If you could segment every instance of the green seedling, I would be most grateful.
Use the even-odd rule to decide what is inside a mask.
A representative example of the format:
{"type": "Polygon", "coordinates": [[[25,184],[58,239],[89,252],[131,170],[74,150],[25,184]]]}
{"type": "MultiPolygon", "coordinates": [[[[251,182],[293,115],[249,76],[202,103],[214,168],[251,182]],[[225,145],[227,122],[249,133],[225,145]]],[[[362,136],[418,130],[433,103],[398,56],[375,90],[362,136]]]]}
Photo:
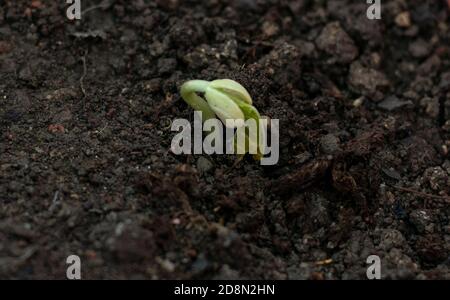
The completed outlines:
{"type": "Polygon", "coordinates": [[[243,122],[237,122],[237,120],[247,121],[252,119],[256,121],[257,134],[251,134],[246,127],[244,132],[237,129],[234,143],[237,153],[247,153],[252,146],[256,146],[258,152],[255,156],[256,159],[260,159],[264,153],[264,145],[262,135],[265,135],[264,123],[258,111],[252,104],[252,99],[249,93],[242,85],[235,81],[228,79],[213,80],[215,81],[193,80],[184,83],[181,87],[181,96],[194,110],[202,112],[203,122],[218,117],[225,126],[230,126],[228,120],[234,120],[234,128],[238,124],[244,126],[243,122]],[[240,144],[235,142],[238,138],[239,134],[244,134],[245,144],[244,148],[239,149],[240,144]]]}

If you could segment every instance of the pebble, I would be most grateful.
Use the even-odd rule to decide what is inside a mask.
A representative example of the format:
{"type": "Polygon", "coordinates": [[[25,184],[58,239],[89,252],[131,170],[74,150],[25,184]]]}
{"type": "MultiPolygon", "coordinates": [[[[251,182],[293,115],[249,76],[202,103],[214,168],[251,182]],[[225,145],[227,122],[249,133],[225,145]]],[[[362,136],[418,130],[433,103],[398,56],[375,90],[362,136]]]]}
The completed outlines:
{"type": "Polygon", "coordinates": [[[158,262],[162,269],[169,273],[171,273],[175,271],[176,267],[174,263],[169,260],[165,259],[162,259],[158,257],[156,260],[158,262]]]}
{"type": "Polygon", "coordinates": [[[415,226],[416,230],[420,233],[422,233],[426,231],[432,232],[433,228],[432,229],[433,224],[431,218],[428,214],[426,210],[418,209],[419,210],[415,210],[410,213],[409,218],[410,222],[415,226]]]}
{"type": "Polygon", "coordinates": [[[159,78],[154,78],[144,82],[143,87],[145,91],[151,93],[158,92],[161,88],[161,84],[162,80],[159,78]]]}
{"type": "Polygon", "coordinates": [[[395,21],[396,25],[403,28],[407,28],[411,26],[411,17],[409,12],[407,11],[401,13],[396,16],[395,21]]]}
{"type": "Polygon", "coordinates": [[[355,99],[352,104],[355,108],[360,107],[364,102],[364,97],[360,97],[356,99],[355,99]]]}
{"type": "Polygon", "coordinates": [[[340,144],[339,146],[340,141],[338,137],[337,137],[332,134],[328,134],[320,138],[320,145],[321,149],[324,153],[325,154],[333,154],[339,151],[340,149],[340,144]]]}
{"type": "Polygon", "coordinates": [[[278,34],[279,30],[280,30],[279,26],[275,23],[267,21],[263,23],[262,27],[262,31],[265,36],[270,37],[274,36],[274,35],[278,34]]]}
{"type": "Polygon", "coordinates": [[[325,52],[329,55],[333,57],[336,62],[346,64],[350,63],[355,60],[358,55],[359,51],[351,37],[345,32],[338,22],[332,22],[327,25],[316,40],[317,47],[321,50],[325,52]]]}
{"type": "Polygon", "coordinates": [[[393,179],[397,180],[401,180],[402,176],[401,178],[400,172],[399,174],[395,169],[391,168],[387,169],[386,168],[382,168],[383,173],[387,176],[393,179]]]}
{"type": "Polygon", "coordinates": [[[446,171],[439,166],[435,167],[427,168],[424,173],[424,178],[428,181],[431,188],[435,191],[439,191],[443,190],[448,187],[448,186],[450,179],[446,171]]]}
{"type": "Polygon", "coordinates": [[[213,163],[208,159],[204,157],[199,157],[199,158],[197,161],[197,168],[200,174],[204,174],[207,173],[213,169],[214,167],[213,163]]]}
{"type": "Polygon", "coordinates": [[[393,248],[401,248],[406,244],[407,244],[405,239],[401,232],[395,229],[385,229],[383,231],[380,245],[382,249],[386,250],[384,251],[389,251],[393,248]]]}
{"type": "Polygon", "coordinates": [[[390,96],[384,100],[380,103],[379,102],[378,107],[388,111],[392,111],[406,106],[412,106],[413,104],[413,102],[409,100],[404,101],[399,99],[397,96],[390,96]]]}
{"type": "Polygon", "coordinates": [[[384,96],[382,90],[383,88],[387,88],[390,84],[385,75],[381,72],[374,69],[364,67],[360,62],[355,62],[351,65],[350,69],[348,81],[352,89],[356,92],[360,93],[365,96],[367,96],[376,101],[382,100],[384,96]]]}
{"type": "Polygon", "coordinates": [[[440,112],[440,108],[439,99],[435,97],[431,98],[429,97],[425,97],[421,102],[422,106],[426,107],[425,108],[425,111],[427,115],[433,118],[437,118],[438,117],[440,112]]]}
{"type": "Polygon", "coordinates": [[[430,43],[422,39],[417,39],[417,40],[410,44],[409,47],[409,51],[412,56],[416,58],[423,58],[429,56],[429,55],[431,51],[430,43]]]}
{"type": "Polygon", "coordinates": [[[65,129],[63,125],[59,124],[52,124],[48,126],[48,131],[51,133],[64,133],[65,131],[65,129]]]}

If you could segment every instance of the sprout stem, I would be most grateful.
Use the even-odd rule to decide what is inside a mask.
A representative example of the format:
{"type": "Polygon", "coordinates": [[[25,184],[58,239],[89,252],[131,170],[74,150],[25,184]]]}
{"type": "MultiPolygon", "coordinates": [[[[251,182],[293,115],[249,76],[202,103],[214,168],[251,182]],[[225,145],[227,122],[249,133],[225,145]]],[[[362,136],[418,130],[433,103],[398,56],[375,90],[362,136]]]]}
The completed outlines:
{"type": "Polygon", "coordinates": [[[210,82],[202,80],[192,80],[185,83],[181,86],[181,95],[184,100],[192,107],[197,111],[201,111],[203,114],[203,123],[207,120],[216,117],[214,112],[203,98],[197,95],[197,92],[204,93],[210,82]]]}

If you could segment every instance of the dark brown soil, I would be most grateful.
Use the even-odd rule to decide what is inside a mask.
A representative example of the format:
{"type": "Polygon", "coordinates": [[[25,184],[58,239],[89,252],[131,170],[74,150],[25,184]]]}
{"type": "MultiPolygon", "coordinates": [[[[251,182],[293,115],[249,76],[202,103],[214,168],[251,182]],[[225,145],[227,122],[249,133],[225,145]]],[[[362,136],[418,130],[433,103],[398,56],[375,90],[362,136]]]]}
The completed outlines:
{"type": "MultiPolygon", "coordinates": [[[[450,279],[450,226],[449,222],[450,166],[448,151],[450,144],[450,11],[446,0],[383,1],[382,20],[367,20],[365,1],[259,0],[252,1],[110,0],[84,14],[81,21],[68,21],[65,1],[1,0],[0,13],[0,278],[45,279],[66,277],[66,257],[74,253],[82,257],[82,278],[219,279],[365,279],[368,255],[375,254],[381,257],[383,278],[450,279]],[[187,79],[233,78],[247,87],[262,115],[280,119],[280,161],[276,166],[262,167],[249,156],[235,166],[235,156],[175,155],[170,151],[172,119],[192,117],[192,110],[179,98],[178,87],[187,79]]],[[[82,0],[83,10],[99,2],[82,0]]]]}

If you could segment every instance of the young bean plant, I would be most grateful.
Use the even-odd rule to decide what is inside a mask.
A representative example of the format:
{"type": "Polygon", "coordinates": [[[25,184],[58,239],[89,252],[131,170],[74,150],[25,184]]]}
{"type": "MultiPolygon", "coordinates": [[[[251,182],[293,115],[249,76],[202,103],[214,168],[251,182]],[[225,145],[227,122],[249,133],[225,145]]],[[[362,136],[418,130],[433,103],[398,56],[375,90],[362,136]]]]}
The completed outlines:
{"type": "MultiPolygon", "coordinates": [[[[227,120],[242,120],[246,121],[252,119],[256,121],[257,135],[251,135],[247,129],[244,131],[245,137],[245,149],[240,149],[245,153],[249,152],[250,146],[252,144],[256,145],[257,153],[253,156],[257,159],[260,159],[264,152],[263,144],[261,136],[265,134],[265,130],[262,130],[264,122],[261,122],[261,117],[258,111],[252,104],[252,98],[246,89],[236,81],[228,79],[213,80],[215,81],[193,80],[184,83],[181,87],[181,96],[194,110],[202,112],[203,122],[218,117],[227,127],[227,120]],[[199,94],[203,94],[202,98],[199,94]]],[[[236,143],[238,131],[236,131],[234,142],[236,150],[236,143]]]]}

